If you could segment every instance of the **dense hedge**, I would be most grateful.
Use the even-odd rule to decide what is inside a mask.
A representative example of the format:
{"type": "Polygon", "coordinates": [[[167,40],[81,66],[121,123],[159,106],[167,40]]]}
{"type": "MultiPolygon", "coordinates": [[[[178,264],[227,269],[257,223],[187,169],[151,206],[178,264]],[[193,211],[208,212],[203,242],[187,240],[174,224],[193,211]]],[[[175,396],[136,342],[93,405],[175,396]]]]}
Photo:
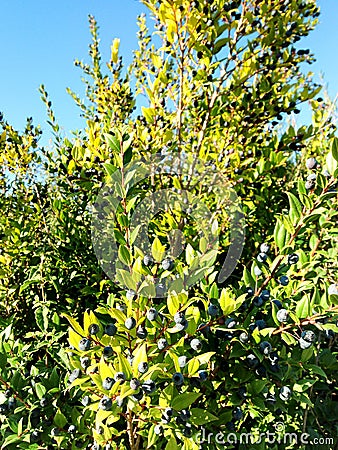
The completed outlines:
{"type": "Polygon", "coordinates": [[[22,133],[14,129],[1,114],[0,240],[0,431],[1,449],[91,448],[148,449],[295,448],[318,448],[333,448],[337,430],[337,231],[337,205],[338,147],[330,99],[318,97],[321,89],[304,70],[315,58],[297,43],[315,27],[319,13],[315,1],[159,1],[144,1],[153,20],[149,32],[144,15],[139,18],[139,48],[129,69],[123,67],[118,38],[113,41],[110,61],[103,67],[100,54],[97,22],[90,16],[90,64],[75,61],[85,74],[86,102],[70,91],[86,121],[86,128],[67,138],[61,132],[44,85],[40,89],[53,135],[53,148],[39,148],[40,129],[29,119],[22,133]],[[312,124],[299,126],[295,119],[303,103],[308,101],[312,110],[312,124]],[[182,253],[177,250],[180,236],[185,239],[182,253]]]}

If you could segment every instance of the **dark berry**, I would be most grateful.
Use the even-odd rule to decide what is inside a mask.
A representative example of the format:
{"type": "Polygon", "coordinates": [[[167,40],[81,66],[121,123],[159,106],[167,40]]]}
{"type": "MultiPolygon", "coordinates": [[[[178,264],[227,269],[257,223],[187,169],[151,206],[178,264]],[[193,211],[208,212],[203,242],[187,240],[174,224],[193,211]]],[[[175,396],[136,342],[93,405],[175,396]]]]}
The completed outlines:
{"type": "Polygon", "coordinates": [[[288,255],[288,263],[289,265],[293,265],[297,264],[299,260],[299,256],[295,253],[288,255]]]}
{"type": "Polygon", "coordinates": [[[280,388],[279,392],[279,396],[282,401],[286,401],[289,400],[292,394],[292,392],[290,388],[286,386],[284,386],[280,388]]]}
{"type": "Polygon", "coordinates": [[[145,339],[147,337],[148,333],[145,327],[141,325],[137,328],[136,335],[137,337],[141,339],[145,339]]]}
{"type": "Polygon", "coordinates": [[[289,280],[288,276],[284,276],[286,275],[282,276],[279,279],[279,283],[283,286],[287,286],[289,284],[289,280]]]}
{"type": "Polygon", "coordinates": [[[316,169],[318,166],[318,161],[313,157],[311,157],[306,160],[306,167],[311,170],[316,169]]]}
{"type": "Polygon", "coordinates": [[[84,351],[85,351],[89,350],[91,346],[91,342],[90,340],[86,338],[82,338],[79,343],[79,350],[84,351]]]}
{"type": "Polygon", "coordinates": [[[219,314],[219,310],[218,306],[213,304],[209,304],[208,309],[208,314],[212,317],[214,317],[218,315],[219,314]]]}
{"type": "Polygon", "coordinates": [[[233,420],[241,420],[243,417],[243,413],[240,407],[236,407],[232,412],[233,420]]]}
{"type": "Polygon", "coordinates": [[[285,309],[283,308],[278,311],[277,312],[276,316],[278,321],[282,323],[287,322],[289,314],[289,312],[285,309]]]}
{"type": "Polygon", "coordinates": [[[155,391],[156,389],[156,385],[154,381],[152,380],[146,380],[142,385],[142,389],[145,393],[149,394],[155,391]]]}
{"type": "Polygon", "coordinates": [[[136,292],[130,289],[126,291],[126,296],[127,300],[131,301],[135,300],[136,296],[136,292]]]}
{"type": "Polygon", "coordinates": [[[272,348],[271,344],[267,341],[262,341],[259,346],[259,349],[261,353],[267,356],[271,353],[272,349],[272,348]]]}
{"type": "Polygon", "coordinates": [[[108,390],[110,390],[112,388],[114,381],[114,379],[109,377],[107,377],[103,380],[102,385],[103,389],[108,390]]]}
{"type": "Polygon", "coordinates": [[[100,400],[99,405],[99,409],[106,410],[110,410],[112,406],[112,401],[109,397],[105,396],[100,400]]]}
{"type": "Polygon", "coordinates": [[[111,323],[105,326],[105,334],[107,334],[109,336],[114,336],[116,334],[117,330],[117,328],[115,324],[111,323]]]}
{"type": "Polygon", "coordinates": [[[168,271],[172,270],[174,266],[174,262],[173,260],[169,258],[165,258],[162,262],[161,265],[163,269],[164,270],[168,270],[168,271]]]}
{"type": "Polygon", "coordinates": [[[134,390],[137,390],[140,386],[140,381],[137,379],[136,378],[132,378],[130,381],[130,388],[134,390]]]}
{"type": "Polygon", "coordinates": [[[148,255],[145,255],[143,259],[143,263],[145,266],[149,266],[153,264],[153,262],[154,262],[152,257],[148,255]]]}
{"type": "Polygon", "coordinates": [[[140,362],[138,366],[138,371],[143,374],[143,373],[147,372],[148,368],[148,363],[146,362],[140,362]]]}
{"type": "Polygon", "coordinates": [[[92,335],[96,335],[99,331],[100,328],[98,324],[94,323],[92,324],[90,324],[88,328],[88,334],[92,335]]]}
{"type": "Polygon", "coordinates": [[[158,340],[157,345],[159,350],[164,350],[167,346],[168,348],[168,344],[166,339],[164,338],[162,338],[158,340]]]}
{"type": "Polygon", "coordinates": [[[124,372],[117,372],[114,377],[114,380],[117,382],[124,382],[126,380],[126,376],[125,376],[124,372]]]}
{"type": "Polygon", "coordinates": [[[103,350],[103,356],[105,357],[109,357],[113,354],[113,350],[111,346],[105,346],[103,350]]]}
{"type": "Polygon", "coordinates": [[[178,372],[176,373],[174,373],[173,377],[172,375],[172,379],[175,385],[179,386],[183,384],[184,380],[184,378],[182,374],[178,372]]]}
{"type": "Polygon", "coordinates": [[[267,258],[267,254],[265,253],[259,253],[257,257],[257,261],[261,263],[262,263],[266,262],[267,258]]]}
{"type": "Polygon", "coordinates": [[[200,340],[196,338],[192,339],[192,340],[190,344],[191,348],[196,351],[200,350],[202,348],[202,344],[200,340]]]}
{"type": "Polygon", "coordinates": [[[125,323],[125,327],[129,330],[134,329],[136,325],[136,320],[132,317],[130,317],[126,319],[125,323]]]}
{"type": "Polygon", "coordinates": [[[150,308],[147,313],[147,319],[150,321],[155,321],[158,316],[158,313],[156,309],[154,308],[150,308]]]}

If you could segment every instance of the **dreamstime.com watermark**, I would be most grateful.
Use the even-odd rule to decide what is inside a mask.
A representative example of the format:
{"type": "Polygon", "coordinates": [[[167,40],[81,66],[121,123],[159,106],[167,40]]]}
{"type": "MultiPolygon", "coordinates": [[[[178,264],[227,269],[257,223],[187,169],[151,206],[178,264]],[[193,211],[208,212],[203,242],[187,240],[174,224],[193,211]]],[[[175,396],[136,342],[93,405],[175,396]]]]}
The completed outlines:
{"type": "Polygon", "coordinates": [[[308,445],[315,445],[319,446],[324,445],[328,445],[334,447],[334,437],[312,437],[307,433],[284,432],[285,428],[283,422],[279,422],[274,425],[274,431],[268,431],[257,434],[249,433],[219,432],[215,433],[208,431],[203,427],[196,437],[195,442],[200,445],[200,448],[203,448],[203,444],[210,444],[214,443],[225,446],[239,444],[253,445],[263,443],[268,444],[291,445],[299,446],[308,445]]]}
{"type": "Polygon", "coordinates": [[[216,260],[219,244],[220,227],[218,221],[218,213],[224,214],[222,221],[226,223],[229,240],[228,248],[218,274],[218,282],[223,283],[233,272],[240,258],[244,246],[245,226],[240,200],[231,184],[217,168],[187,154],[177,155],[155,155],[131,162],[112,174],[100,191],[92,207],[92,215],[91,232],[93,247],[98,260],[108,277],[123,288],[134,289],[133,284],[138,284],[138,294],[150,297],[165,297],[172,291],[179,293],[189,289],[205,276],[206,271],[216,260]],[[188,257],[191,261],[181,272],[166,274],[165,278],[158,278],[152,274],[145,274],[137,265],[131,266],[127,246],[132,245],[144,255],[152,255],[152,243],[149,237],[149,224],[155,216],[164,213],[174,221],[175,214],[179,213],[181,222],[167,233],[168,246],[160,259],[169,258],[175,262],[187,249],[187,242],[183,230],[191,224],[195,224],[196,232],[194,236],[199,253],[198,261],[192,262],[193,256],[188,257]],[[118,222],[127,232],[128,239],[116,230],[118,222]],[[130,199],[129,192],[140,192],[130,199]],[[125,211],[124,217],[118,214],[120,210],[125,211]],[[212,208],[208,203],[212,197],[212,208]],[[155,181],[156,176],[158,181],[154,190],[155,181]]]}

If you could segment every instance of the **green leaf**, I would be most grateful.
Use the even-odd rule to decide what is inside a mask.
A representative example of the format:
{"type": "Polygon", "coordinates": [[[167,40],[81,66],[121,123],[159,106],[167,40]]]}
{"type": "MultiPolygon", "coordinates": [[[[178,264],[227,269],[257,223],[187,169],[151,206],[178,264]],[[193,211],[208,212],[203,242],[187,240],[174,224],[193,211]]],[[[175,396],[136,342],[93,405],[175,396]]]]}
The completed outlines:
{"type": "Polygon", "coordinates": [[[286,344],[289,345],[293,345],[297,343],[296,339],[289,333],[287,332],[282,332],[281,335],[281,337],[286,344]]]}
{"type": "Polygon", "coordinates": [[[129,163],[131,161],[132,157],[132,147],[128,147],[125,151],[123,157],[123,165],[125,165],[129,163]]]}
{"type": "Polygon", "coordinates": [[[48,309],[46,308],[39,308],[35,310],[35,314],[36,322],[39,327],[41,330],[46,332],[48,328],[48,319],[47,315],[48,313],[48,309]]]}
{"type": "Polygon", "coordinates": [[[200,365],[198,360],[197,358],[193,358],[189,361],[188,366],[188,375],[191,376],[195,375],[198,370],[200,365]]]}
{"type": "Polygon", "coordinates": [[[137,283],[133,276],[134,275],[136,276],[136,272],[135,274],[131,275],[128,271],[121,269],[117,269],[116,272],[116,277],[119,282],[123,285],[130,289],[137,291],[137,283]]]}
{"type": "Polygon", "coordinates": [[[17,435],[20,436],[21,436],[23,429],[23,425],[24,417],[21,417],[21,418],[18,423],[17,435]]]}
{"type": "Polygon", "coordinates": [[[302,204],[309,210],[311,210],[313,207],[313,202],[309,196],[305,194],[299,194],[299,198],[302,204]]]}
{"type": "Polygon", "coordinates": [[[173,296],[169,295],[167,301],[167,305],[169,312],[172,316],[174,316],[178,310],[180,305],[179,298],[178,296],[173,296]]]}
{"type": "Polygon", "coordinates": [[[327,155],[326,159],[327,169],[329,173],[333,176],[338,166],[338,162],[333,156],[332,151],[330,151],[327,155]]]}
{"type": "Polygon", "coordinates": [[[121,262],[126,265],[129,266],[131,265],[131,256],[129,250],[126,246],[122,245],[120,245],[118,251],[118,256],[121,262]]]}
{"type": "Polygon", "coordinates": [[[313,347],[309,347],[311,348],[304,349],[301,354],[301,358],[300,358],[302,363],[303,363],[309,360],[313,355],[313,347]]]}
{"type": "Polygon", "coordinates": [[[304,379],[302,380],[298,380],[293,386],[293,391],[296,392],[304,392],[309,389],[312,385],[316,383],[317,380],[309,379],[304,379]]]}
{"type": "Polygon", "coordinates": [[[297,392],[297,394],[296,392],[297,400],[300,404],[301,407],[304,408],[304,404],[303,406],[302,403],[309,406],[311,408],[315,407],[309,398],[307,394],[305,394],[297,392]]]}
{"type": "Polygon", "coordinates": [[[298,186],[298,193],[299,195],[303,194],[307,194],[307,191],[305,187],[305,182],[302,180],[298,180],[297,184],[298,186]]]}
{"type": "Polygon", "coordinates": [[[39,283],[40,283],[41,280],[36,278],[37,279],[31,279],[27,280],[20,286],[19,293],[20,294],[32,284],[39,283]]]}
{"type": "Polygon", "coordinates": [[[266,381],[264,380],[254,380],[248,385],[248,389],[250,393],[254,394],[258,394],[263,390],[266,385],[266,381]]]}
{"type": "Polygon", "coordinates": [[[115,136],[113,136],[110,134],[105,134],[105,137],[107,142],[109,146],[114,152],[119,153],[120,153],[121,149],[120,148],[120,144],[118,140],[115,136]]]}
{"type": "Polygon", "coordinates": [[[274,240],[278,248],[281,249],[285,246],[286,234],[287,236],[286,230],[284,226],[279,219],[277,219],[274,231],[274,240]]]}
{"type": "Polygon", "coordinates": [[[55,415],[54,418],[54,422],[56,426],[62,429],[67,423],[67,421],[66,417],[62,414],[60,410],[58,410],[55,415]]]}
{"type": "Polygon", "coordinates": [[[109,163],[105,163],[103,164],[103,168],[104,168],[106,172],[109,177],[117,170],[117,167],[109,163]]]}
{"type": "Polygon", "coordinates": [[[172,401],[174,388],[172,384],[170,384],[162,390],[160,394],[159,401],[159,406],[164,408],[168,407],[171,403],[172,401]]]}
{"type": "Polygon", "coordinates": [[[338,138],[336,137],[334,137],[332,142],[331,149],[332,155],[335,160],[338,161],[338,138]]]}
{"type": "Polygon", "coordinates": [[[301,204],[295,195],[290,192],[287,193],[289,199],[290,207],[289,216],[293,224],[296,224],[299,220],[302,214],[302,208],[301,204]]]}
{"type": "Polygon", "coordinates": [[[327,378],[327,376],[323,369],[321,367],[314,365],[307,365],[306,368],[312,372],[319,375],[325,377],[323,378],[327,378]]]}
{"type": "Polygon", "coordinates": [[[250,272],[247,268],[248,267],[244,266],[243,273],[243,280],[247,286],[254,286],[255,284],[255,282],[250,272]]]}
{"type": "Polygon", "coordinates": [[[36,383],[35,386],[35,390],[38,397],[40,399],[45,395],[46,391],[46,390],[45,386],[40,383],[36,383]]]}
{"type": "Polygon", "coordinates": [[[232,313],[236,308],[236,304],[235,300],[231,297],[229,289],[222,289],[221,295],[219,301],[222,310],[224,315],[228,315],[232,313]]]}
{"type": "Polygon", "coordinates": [[[197,408],[192,408],[191,411],[191,422],[195,425],[202,425],[212,421],[218,420],[218,417],[214,415],[210,412],[208,410],[197,408]]]}
{"type": "Polygon", "coordinates": [[[75,331],[80,335],[85,338],[86,334],[83,329],[76,321],[76,320],[71,317],[65,313],[62,313],[61,316],[66,318],[70,324],[74,331],[75,331]]]}
{"type": "Polygon", "coordinates": [[[218,53],[224,46],[228,44],[229,40],[229,38],[222,38],[216,41],[215,42],[215,46],[214,44],[213,51],[212,49],[214,55],[218,53]]]}
{"type": "Polygon", "coordinates": [[[138,367],[139,363],[148,361],[147,350],[147,345],[145,344],[140,345],[142,346],[137,347],[135,351],[134,350],[133,370],[133,375],[136,377],[138,374],[138,367]]]}
{"type": "Polygon", "coordinates": [[[157,436],[154,431],[155,425],[153,425],[149,428],[148,433],[148,438],[147,449],[151,448],[155,443],[157,439],[157,436]]]}
{"type": "MultiPolygon", "coordinates": [[[[20,438],[16,435],[11,435],[7,437],[6,438],[3,443],[1,447],[1,450],[6,448],[8,445],[16,443],[21,441],[22,438],[20,436],[20,438]]],[[[18,446],[17,448],[19,448],[18,446]]]]}
{"type": "Polygon", "coordinates": [[[165,253],[165,246],[163,245],[162,244],[158,237],[156,237],[153,242],[152,245],[152,255],[155,261],[160,262],[163,260],[165,253]]]}
{"type": "Polygon", "coordinates": [[[188,408],[194,402],[202,395],[197,393],[192,392],[190,393],[186,393],[180,394],[173,399],[171,405],[174,410],[180,410],[188,408]]]}
{"type": "Polygon", "coordinates": [[[306,294],[302,299],[297,302],[296,307],[296,311],[295,311],[297,318],[302,319],[300,318],[305,318],[311,315],[311,305],[309,297],[306,294]]]}
{"type": "Polygon", "coordinates": [[[142,107],[142,113],[143,115],[146,119],[148,123],[152,123],[153,121],[153,119],[156,114],[156,110],[153,108],[147,108],[143,106],[142,107]]]}
{"type": "Polygon", "coordinates": [[[0,353],[0,368],[3,369],[4,369],[7,363],[7,357],[5,353],[0,353]]]}
{"type": "Polygon", "coordinates": [[[15,433],[18,434],[18,424],[17,417],[10,416],[6,418],[11,430],[15,433]]]}
{"type": "Polygon", "coordinates": [[[133,230],[130,235],[130,244],[133,245],[136,239],[139,234],[139,233],[141,226],[142,225],[137,225],[133,230]]]}
{"type": "Polygon", "coordinates": [[[287,232],[293,235],[295,231],[295,229],[291,220],[289,217],[290,216],[283,216],[282,218],[283,224],[287,232]]]}
{"type": "Polygon", "coordinates": [[[204,364],[208,363],[210,360],[210,358],[217,352],[208,352],[200,355],[197,355],[196,357],[201,365],[204,364]]]}
{"type": "Polygon", "coordinates": [[[172,435],[169,440],[165,448],[165,450],[180,450],[180,447],[177,445],[176,438],[172,435]]]}
{"type": "MultiPolygon", "coordinates": [[[[331,330],[335,332],[336,333],[338,333],[338,326],[332,323],[326,323],[328,324],[323,324],[321,327],[322,329],[331,330]]],[[[334,296],[330,296],[333,297],[335,297],[334,296]]],[[[335,296],[336,297],[338,297],[338,296],[335,296]]]]}
{"type": "Polygon", "coordinates": [[[118,354],[118,361],[119,371],[124,372],[128,379],[131,375],[131,368],[130,364],[126,358],[123,354],[118,354]]]}
{"type": "Polygon", "coordinates": [[[199,249],[201,253],[205,253],[207,249],[208,245],[208,243],[207,239],[203,236],[202,236],[199,242],[199,249]]]}
{"type": "Polygon", "coordinates": [[[217,286],[216,283],[213,283],[211,288],[210,291],[209,295],[210,299],[218,299],[219,295],[219,291],[217,286]]]}
{"type": "Polygon", "coordinates": [[[332,141],[331,148],[328,154],[327,153],[326,161],[328,172],[333,176],[334,176],[338,166],[338,138],[334,137],[332,141]]]}

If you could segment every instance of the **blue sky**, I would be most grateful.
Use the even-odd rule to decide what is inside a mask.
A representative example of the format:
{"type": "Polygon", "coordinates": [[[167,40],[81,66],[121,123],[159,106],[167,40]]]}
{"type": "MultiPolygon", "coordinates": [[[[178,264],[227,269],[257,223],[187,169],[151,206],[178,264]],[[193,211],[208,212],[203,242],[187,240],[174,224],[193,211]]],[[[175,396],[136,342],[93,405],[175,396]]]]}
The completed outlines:
{"type": "MultiPolygon", "coordinates": [[[[0,36],[1,46],[0,71],[0,108],[9,122],[19,129],[23,128],[27,116],[33,116],[35,123],[40,123],[43,129],[47,131],[45,110],[38,91],[39,84],[43,83],[51,98],[59,123],[66,130],[80,128],[82,124],[78,110],[65,90],[69,87],[79,94],[83,93],[80,69],[74,67],[73,62],[75,58],[87,60],[90,37],[88,27],[88,14],[94,14],[100,26],[101,48],[104,57],[109,58],[110,52],[110,45],[114,37],[119,37],[121,41],[120,47],[126,63],[131,61],[133,49],[137,48],[136,27],[136,16],[146,9],[136,0],[79,0],[51,2],[44,0],[2,0],[0,36]]],[[[338,91],[338,7],[337,0],[318,0],[321,10],[320,23],[310,36],[301,41],[301,48],[309,47],[316,54],[317,62],[311,66],[305,66],[318,74],[322,72],[329,87],[329,93],[333,98],[338,91]]]]}

